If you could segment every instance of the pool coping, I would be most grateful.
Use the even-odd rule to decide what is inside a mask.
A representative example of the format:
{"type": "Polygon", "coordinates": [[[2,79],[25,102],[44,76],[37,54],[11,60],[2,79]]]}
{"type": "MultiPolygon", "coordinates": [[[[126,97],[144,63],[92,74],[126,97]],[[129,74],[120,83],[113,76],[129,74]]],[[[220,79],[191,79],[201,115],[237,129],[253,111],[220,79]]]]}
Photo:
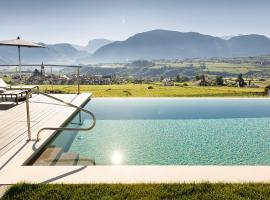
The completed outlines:
{"type": "Polygon", "coordinates": [[[243,96],[245,97],[92,97],[95,99],[258,99],[262,100],[263,99],[270,99],[270,96],[264,96],[260,97],[256,96],[252,97],[254,96],[247,97],[243,96]]]}
{"type": "Polygon", "coordinates": [[[19,182],[34,183],[78,184],[105,183],[125,183],[129,184],[144,183],[200,183],[204,182],[215,183],[270,183],[270,166],[21,166],[7,169],[4,170],[0,175],[1,184],[15,184],[19,182]]]}

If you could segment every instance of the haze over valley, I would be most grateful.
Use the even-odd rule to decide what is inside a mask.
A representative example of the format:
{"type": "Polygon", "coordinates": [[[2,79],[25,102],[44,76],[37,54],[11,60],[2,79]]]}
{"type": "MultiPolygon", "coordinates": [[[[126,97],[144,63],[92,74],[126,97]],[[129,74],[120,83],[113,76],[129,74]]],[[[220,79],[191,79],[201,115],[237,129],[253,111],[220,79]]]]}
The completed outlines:
{"type": "MultiPolygon", "coordinates": [[[[224,58],[255,56],[262,56],[270,54],[270,40],[267,36],[253,34],[251,35],[243,35],[235,36],[225,40],[221,38],[194,32],[182,32],[163,30],[155,30],[136,34],[123,41],[117,41],[113,42],[105,39],[90,40],[86,46],[81,46],[67,43],[51,44],[46,44],[46,49],[31,49],[23,48],[22,53],[23,63],[61,63],[84,64],[107,63],[128,62],[141,59],[146,60],[155,60],[164,59],[169,60],[199,58],[224,58]]],[[[17,63],[17,49],[13,47],[6,47],[0,46],[0,61],[3,65],[7,63],[12,64],[17,63]]]]}

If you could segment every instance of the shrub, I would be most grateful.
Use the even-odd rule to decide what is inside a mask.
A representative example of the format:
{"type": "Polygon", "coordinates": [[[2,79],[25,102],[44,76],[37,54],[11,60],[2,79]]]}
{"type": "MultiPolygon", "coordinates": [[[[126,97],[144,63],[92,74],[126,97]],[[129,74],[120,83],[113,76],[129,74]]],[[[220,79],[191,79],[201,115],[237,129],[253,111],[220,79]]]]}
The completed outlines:
{"type": "Polygon", "coordinates": [[[189,85],[186,83],[183,84],[184,87],[189,85]]]}
{"type": "Polygon", "coordinates": [[[216,85],[219,86],[223,86],[224,85],[224,81],[222,76],[217,76],[216,79],[216,85]]]}

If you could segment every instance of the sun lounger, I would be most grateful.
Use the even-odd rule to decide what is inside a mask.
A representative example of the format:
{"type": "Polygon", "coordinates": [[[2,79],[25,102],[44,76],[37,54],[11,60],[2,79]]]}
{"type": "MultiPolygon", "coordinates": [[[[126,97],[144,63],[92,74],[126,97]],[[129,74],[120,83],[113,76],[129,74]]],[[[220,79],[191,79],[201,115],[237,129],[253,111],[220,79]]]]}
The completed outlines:
{"type": "Polygon", "coordinates": [[[19,86],[8,86],[7,89],[10,90],[27,90],[31,93],[29,94],[32,94],[32,91],[36,89],[36,90],[39,95],[39,86],[35,85],[23,85],[19,86]]]}
{"type": "Polygon", "coordinates": [[[36,90],[39,95],[39,86],[35,85],[23,85],[15,86],[7,85],[4,80],[0,78],[0,88],[2,88],[8,90],[27,90],[30,94],[30,98],[31,96],[33,91],[36,90]]]}
{"type": "Polygon", "coordinates": [[[13,97],[17,105],[19,100],[25,97],[24,94],[26,95],[28,92],[30,95],[30,97],[32,97],[32,93],[36,88],[38,95],[39,93],[39,86],[29,85],[11,86],[6,84],[4,80],[0,78],[0,97],[1,99],[7,101],[9,97],[9,99],[13,100],[13,97]]]}
{"type": "Polygon", "coordinates": [[[0,93],[0,99],[3,101],[13,100],[13,98],[17,105],[18,105],[19,100],[25,98],[25,97],[29,91],[27,90],[7,90],[2,93],[0,93]]]}

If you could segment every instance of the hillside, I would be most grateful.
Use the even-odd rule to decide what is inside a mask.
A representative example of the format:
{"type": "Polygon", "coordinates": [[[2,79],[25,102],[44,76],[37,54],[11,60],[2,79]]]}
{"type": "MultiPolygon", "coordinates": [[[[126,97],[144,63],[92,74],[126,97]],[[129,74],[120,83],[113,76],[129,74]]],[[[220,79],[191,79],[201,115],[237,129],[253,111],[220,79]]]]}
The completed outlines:
{"type": "Polygon", "coordinates": [[[261,35],[244,35],[233,37],[229,40],[225,40],[220,38],[193,32],[186,32],[188,33],[162,30],[156,30],[137,34],[124,41],[114,42],[100,48],[94,53],[90,60],[92,62],[121,62],[130,60],[143,59],[151,60],[156,59],[174,59],[193,58],[216,57],[250,56],[255,56],[269,54],[270,52],[270,39],[261,35]]]}
{"type": "MultiPolygon", "coordinates": [[[[43,44],[47,47],[42,49],[36,48],[21,48],[22,63],[42,63],[40,62],[60,64],[69,63],[67,64],[76,63],[76,59],[83,57],[91,55],[88,52],[84,51],[80,51],[76,49],[71,45],[66,43],[61,43],[63,44],[51,44],[53,45],[43,44]]],[[[4,63],[8,63],[13,64],[18,63],[18,52],[17,47],[12,47],[0,46],[0,57],[3,61],[4,63]]]]}

